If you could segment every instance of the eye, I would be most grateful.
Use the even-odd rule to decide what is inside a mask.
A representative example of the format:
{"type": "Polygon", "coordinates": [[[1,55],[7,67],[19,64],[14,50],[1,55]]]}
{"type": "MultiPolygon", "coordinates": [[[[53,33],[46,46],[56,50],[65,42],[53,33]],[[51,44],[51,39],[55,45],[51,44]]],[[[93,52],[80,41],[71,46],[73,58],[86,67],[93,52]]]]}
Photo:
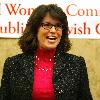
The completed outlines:
{"type": "Polygon", "coordinates": [[[54,26],[61,28],[62,28],[62,25],[60,24],[58,24],[54,26]]]}
{"type": "Polygon", "coordinates": [[[41,26],[45,29],[50,29],[52,26],[52,24],[48,23],[42,23],[41,26]]]}
{"type": "Polygon", "coordinates": [[[52,25],[49,23],[45,23],[42,25],[47,26],[48,26],[48,27],[52,25]]]}

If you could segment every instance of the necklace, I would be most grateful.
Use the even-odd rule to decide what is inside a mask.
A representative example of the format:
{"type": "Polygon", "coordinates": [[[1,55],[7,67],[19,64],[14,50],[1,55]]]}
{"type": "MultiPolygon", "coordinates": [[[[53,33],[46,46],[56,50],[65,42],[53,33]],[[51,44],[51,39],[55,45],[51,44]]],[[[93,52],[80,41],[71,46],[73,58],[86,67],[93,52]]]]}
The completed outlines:
{"type": "Polygon", "coordinates": [[[35,56],[35,62],[34,60],[35,70],[38,69],[40,71],[47,71],[45,72],[50,71],[52,71],[53,67],[53,59],[52,58],[46,59],[46,61],[43,60],[43,57],[41,60],[39,57],[35,56]]]}
{"type": "Polygon", "coordinates": [[[37,67],[39,71],[47,71],[45,72],[50,71],[51,71],[51,68],[45,68],[47,69],[42,68],[39,68],[37,67]]]}
{"type": "Polygon", "coordinates": [[[47,50],[43,50],[45,49],[38,48],[35,56],[34,65],[35,65],[35,69],[38,69],[40,71],[46,72],[44,71],[48,72],[46,71],[52,71],[53,69],[54,63],[54,59],[55,55],[54,57],[55,53],[55,49],[47,50]]]}

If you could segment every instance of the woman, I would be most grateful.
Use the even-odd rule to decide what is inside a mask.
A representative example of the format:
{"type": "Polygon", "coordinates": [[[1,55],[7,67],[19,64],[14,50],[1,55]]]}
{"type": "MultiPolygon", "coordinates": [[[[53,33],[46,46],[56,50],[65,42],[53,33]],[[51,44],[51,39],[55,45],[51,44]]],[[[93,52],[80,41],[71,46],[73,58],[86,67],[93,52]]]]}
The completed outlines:
{"type": "Polygon", "coordinates": [[[89,84],[87,72],[86,65],[83,57],[79,57],[71,54],[66,53],[70,48],[71,47],[70,42],[68,38],[68,26],[67,17],[66,15],[61,8],[56,5],[52,4],[48,4],[50,5],[41,5],[34,10],[29,19],[26,25],[26,27],[22,37],[20,38],[19,43],[21,49],[22,49],[23,53],[12,57],[7,58],[4,65],[4,69],[0,91],[0,100],[92,100],[92,98],[89,87],[89,84]]]}

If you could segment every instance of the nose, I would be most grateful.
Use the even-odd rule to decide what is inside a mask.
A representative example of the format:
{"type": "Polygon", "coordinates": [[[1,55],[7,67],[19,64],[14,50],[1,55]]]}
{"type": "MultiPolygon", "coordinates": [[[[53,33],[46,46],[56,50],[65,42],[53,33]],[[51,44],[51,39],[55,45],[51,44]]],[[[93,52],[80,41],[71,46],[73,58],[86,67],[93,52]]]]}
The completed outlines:
{"type": "Polygon", "coordinates": [[[53,25],[50,30],[50,32],[56,32],[56,29],[53,25]]]}

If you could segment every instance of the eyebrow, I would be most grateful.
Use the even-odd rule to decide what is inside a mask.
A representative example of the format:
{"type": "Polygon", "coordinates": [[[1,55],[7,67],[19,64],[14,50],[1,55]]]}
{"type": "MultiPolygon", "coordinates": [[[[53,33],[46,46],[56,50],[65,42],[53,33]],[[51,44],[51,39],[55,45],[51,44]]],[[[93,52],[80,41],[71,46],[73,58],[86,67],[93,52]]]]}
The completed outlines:
{"type": "Polygon", "coordinates": [[[50,24],[54,25],[61,24],[60,22],[53,24],[49,22],[41,22],[44,23],[50,24]]]}

